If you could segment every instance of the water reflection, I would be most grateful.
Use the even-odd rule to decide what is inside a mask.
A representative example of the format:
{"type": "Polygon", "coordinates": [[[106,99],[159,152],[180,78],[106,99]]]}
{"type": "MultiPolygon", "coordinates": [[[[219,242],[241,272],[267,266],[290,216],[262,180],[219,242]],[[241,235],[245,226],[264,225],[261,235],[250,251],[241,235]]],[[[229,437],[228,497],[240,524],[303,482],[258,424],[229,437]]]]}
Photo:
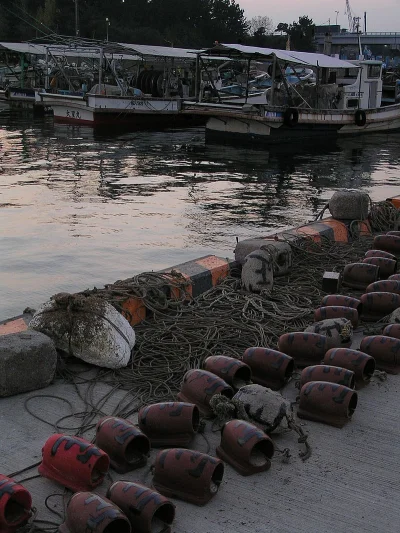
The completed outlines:
{"type": "Polygon", "coordinates": [[[27,305],[35,306],[58,290],[76,290],[103,284],[147,270],[156,270],[209,253],[231,256],[236,240],[298,225],[313,219],[337,188],[364,188],[376,200],[397,193],[400,160],[398,148],[400,135],[382,135],[339,140],[332,144],[254,150],[204,144],[204,131],[200,128],[183,130],[128,132],[117,134],[98,133],[89,128],[55,125],[52,118],[11,117],[7,110],[0,111],[0,203],[2,260],[0,264],[0,317],[18,313],[27,305]]]}

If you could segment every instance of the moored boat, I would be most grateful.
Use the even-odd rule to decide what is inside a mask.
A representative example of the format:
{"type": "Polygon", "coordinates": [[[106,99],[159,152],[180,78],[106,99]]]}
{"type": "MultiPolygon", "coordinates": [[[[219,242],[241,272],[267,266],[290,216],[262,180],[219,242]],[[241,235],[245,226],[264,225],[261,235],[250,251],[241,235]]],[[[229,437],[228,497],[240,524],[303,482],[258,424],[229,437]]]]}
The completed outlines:
{"type": "Polygon", "coordinates": [[[202,102],[185,106],[186,111],[193,113],[196,108],[198,113],[207,116],[206,135],[207,140],[230,141],[238,141],[242,143],[282,143],[309,138],[320,139],[329,136],[334,137],[372,132],[384,132],[400,130],[400,104],[382,106],[382,62],[373,60],[363,60],[351,62],[320,54],[251,47],[237,44],[218,44],[212,48],[199,52],[200,56],[210,54],[214,56],[221,54],[235,59],[247,60],[250,69],[251,60],[270,62],[272,76],[271,87],[261,95],[254,97],[249,96],[226,104],[222,102],[202,102]],[[315,73],[315,83],[295,84],[286,83],[285,71],[289,66],[295,70],[299,66],[312,68],[315,73]]]}

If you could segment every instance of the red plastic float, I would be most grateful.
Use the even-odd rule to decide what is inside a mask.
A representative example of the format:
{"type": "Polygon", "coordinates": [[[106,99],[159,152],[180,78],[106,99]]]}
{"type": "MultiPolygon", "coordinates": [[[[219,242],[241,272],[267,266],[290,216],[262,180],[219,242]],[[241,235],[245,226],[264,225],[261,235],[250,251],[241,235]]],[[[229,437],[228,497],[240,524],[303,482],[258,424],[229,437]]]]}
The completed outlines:
{"type": "Polygon", "coordinates": [[[55,434],[47,440],[42,450],[42,462],[38,469],[40,474],[55,481],[76,492],[87,489],[92,489],[101,484],[105,475],[109,471],[110,460],[107,454],[96,446],[85,440],[78,437],[59,434],[55,434]]]}
{"type": "Polygon", "coordinates": [[[375,292],[387,292],[391,293],[400,294],[400,280],[386,279],[388,280],[383,280],[370,284],[366,289],[366,293],[375,292]]]}
{"type": "Polygon", "coordinates": [[[386,336],[400,339],[400,324],[391,324],[387,326],[386,327],[383,331],[383,335],[386,336]]]}
{"type": "Polygon", "coordinates": [[[163,403],[151,404],[140,409],[138,416],[138,424],[141,430],[147,435],[150,440],[152,447],[174,446],[185,447],[189,445],[199,428],[200,420],[200,413],[198,408],[195,404],[180,402],[165,402],[163,403]]]}
{"type": "Polygon", "coordinates": [[[379,257],[369,257],[362,260],[363,264],[364,263],[375,265],[379,267],[379,279],[386,279],[390,276],[397,272],[397,260],[387,258],[379,257]]]}
{"type": "Polygon", "coordinates": [[[153,484],[157,491],[169,497],[175,497],[199,505],[203,505],[216,495],[223,479],[224,471],[224,464],[220,459],[195,451],[185,449],[175,448],[176,449],[164,450],[159,452],[156,458],[154,471],[153,484]]]}
{"type": "Polygon", "coordinates": [[[67,509],[65,522],[59,528],[59,533],[131,533],[131,527],[128,519],[117,506],[107,499],[91,492],[77,492],[70,499],[67,509]]]}
{"type": "Polygon", "coordinates": [[[242,475],[245,476],[268,470],[271,465],[271,459],[274,453],[274,445],[271,439],[260,429],[252,424],[242,420],[231,420],[224,425],[221,432],[221,442],[216,451],[218,456],[229,464],[242,475]]]}
{"type": "Polygon", "coordinates": [[[398,338],[394,338],[381,335],[374,336],[369,336],[364,338],[361,343],[360,349],[375,358],[377,368],[391,374],[398,374],[400,371],[400,341],[398,338]]]}
{"type": "Polygon", "coordinates": [[[374,257],[379,257],[391,259],[396,260],[396,256],[388,252],[386,252],[382,250],[370,250],[365,253],[365,258],[374,257]]]}
{"type": "Polygon", "coordinates": [[[357,387],[365,385],[369,382],[375,370],[376,366],[374,358],[367,354],[357,350],[345,348],[334,348],[327,351],[323,359],[323,364],[336,366],[348,369],[354,372],[357,387]]]}
{"type": "Polygon", "coordinates": [[[148,455],[150,451],[150,442],[147,436],[128,420],[115,417],[105,417],[100,419],[96,427],[96,433],[95,444],[109,455],[112,468],[119,473],[125,473],[135,469],[146,464],[148,455]]]}
{"type": "Polygon", "coordinates": [[[204,363],[204,369],[215,374],[224,380],[229,385],[237,390],[243,386],[250,384],[252,379],[252,373],[250,367],[240,360],[226,356],[209,356],[204,363]]]}
{"type": "Polygon", "coordinates": [[[117,481],[110,486],[107,493],[107,498],[120,508],[131,523],[133,533],[170,533],[172,524],[175,517],[175,507],[173,503],[162,495],[155,491],[147,487],[137,483],[122,481],[117,481]]]}
{"type": "Polygon", "coordinates": [[[374,249],[382,250],[396,255],[400,254],[400,235],[387,234],[385,235],[379,235],[375,237],[373,243],[374,249]]]}
{"type": "Polygon", "coordinates": [[[305,384],[312,381],[323,381],[343,385],[354,390],[355,384],[355,375],[353,371],[345,368],[326,365],[315,365],[304,368],[300,376],[300,388],[305,384]]]}
{"type": "Polygon", "coordinates": [[[260,347],[250,347],[244,353],[243,360],[251,368],[253,375],[253,382],[273,390],[277,390],[281,389],[292,375],[294,368],[294,362],[293,358],[286,354],[272,349],[260,347]]]}
{"type": "Polygon", "coordinates": [[[278,345],[278,349],[286,354],[290,355],[294,359],[297,366],[309,366],[320,362],[327,350],[327,340],[326,336],[314,333],[297,332],[284,334],[279,338],[278,345]]]}
{"type": "Polygon", "coordinates": [[[354,263],[346,265],[343,272],[342,284],[354,288],[359,289],[363,289],[372,283],[378,280],[379,276],[379,266],[361,262],[359,263],[354,263]]]}
{"type": "Polygon", "coordinates": [[[343,295],[327,295],[322,299],[321,306],[323,307],[340,306],[347,307],[355,309],[360,313],[361,309],[361,304],[360,300],[355,298],[343,295]]]}
{"type": "Polygon", "coordinates": [[[338,427],[343,427],[351,417],[357,405],[357,393],[353,390],[345,386],[321,381],[312,381],[304,385],[301,389],[299,406],[297,414],[300,418],[321,422],[338,427]]]}
{"type": "Polygon", "coordinates": [[[340,318],[345,318],[351,321],[354,328],[357,328],[359,318],[357,309],[349,307],[343,306],[324,306],[326,307],[321,307],[314,310],[314,321],[317,322],[322,320],[340,318]]]}
{"type": "Polygon", "coordinates": [[[0,474],[0,533],[13,533],[27,522],[31,516],[31,511],[32,501],[31,494],[20,484],[14,481],[13,479],[0,474]]]}
{"type": "Polygon", "coordinates": [[[206,417],[212,416],[213,412],[209,404],[212,397],[217,394],[220,394],[229,398],[233,398],[233,389],[223,380],[214,374],[204,370],[194,369],[188,371],[184,377],[180,392],[178,395],[178,399],[184,402],[193,403],[197,405],[202,415],[206,417]]]}
{"type": "Polygon", "coordinates": [[[362,319],[365,321],[376,321],[392,313],[396,309],[400,307],[400,295],[390,292],[368,292],[370,293],[363,294],[360,299],[362,304],[362,319]]]}

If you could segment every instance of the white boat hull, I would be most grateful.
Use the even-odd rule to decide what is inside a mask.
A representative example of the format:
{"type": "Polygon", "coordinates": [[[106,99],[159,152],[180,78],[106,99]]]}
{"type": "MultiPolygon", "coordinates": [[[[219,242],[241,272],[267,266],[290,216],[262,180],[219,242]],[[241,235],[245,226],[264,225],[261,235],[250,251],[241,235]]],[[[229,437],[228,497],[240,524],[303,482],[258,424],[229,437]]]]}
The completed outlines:
{"type": "Polygon", "coordinates": [[[284,117],[284,110],[270,109],[263,107],[259,113],[245,113],[239,109],[235,111],[231,109],[224,111],[223,106],[212,110],[203,108],[202,113],[206,111],[209,116],[206,126],[206,137],[210,140],[233,140],[249,142],[278,143],[291,142],[295,139],[303,140],[309,138],[332,136],[357,135],[368,133],[376,133],[400,130],[400,104],[365,111],[365,125],[357,125],[355,119],[355,111],[324,110],[320,111],[298,110],[298,120],[292,124],[288,124],[284,117]]]}

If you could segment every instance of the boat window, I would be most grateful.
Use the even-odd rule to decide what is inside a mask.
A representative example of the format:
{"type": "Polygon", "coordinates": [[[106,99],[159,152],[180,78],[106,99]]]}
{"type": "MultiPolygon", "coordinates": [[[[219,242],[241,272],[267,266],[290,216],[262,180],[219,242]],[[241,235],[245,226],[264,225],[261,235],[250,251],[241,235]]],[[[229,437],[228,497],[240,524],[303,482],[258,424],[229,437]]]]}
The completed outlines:
{"type": "Polygon", "coordinates": [[[351,99],[347,100],[347,108],[354,108],[358,107],[358,99],[351,99]]]}
{"type": "Polygon", "coordinates": [[[381,65],[369,65],[368,68],[368,78],[380,78],[381,69],[381,65]]]}

